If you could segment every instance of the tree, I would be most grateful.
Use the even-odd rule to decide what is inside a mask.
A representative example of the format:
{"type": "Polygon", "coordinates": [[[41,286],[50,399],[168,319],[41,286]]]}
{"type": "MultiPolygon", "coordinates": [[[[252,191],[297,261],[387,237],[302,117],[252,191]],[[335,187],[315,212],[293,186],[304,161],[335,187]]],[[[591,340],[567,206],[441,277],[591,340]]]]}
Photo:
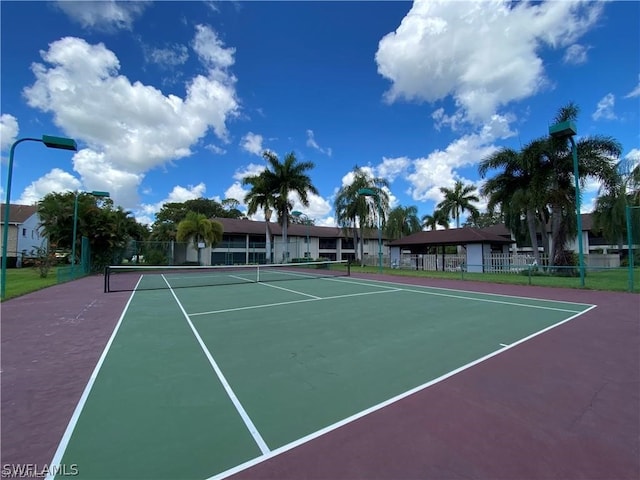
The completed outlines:
{"type": "Polygon", "coordinates": [[[201,249],[200,244],[203,243],[207,246],[214,246],[222,240],[223,232],[223,227],[220,222],[209,220],[203,213],[188,212],[184,219],[178,225],[176,237],[178,241],[187,241],[192,238],[197,251],[198,257],[198,264],[201,265],[201,249]]]}
{"type": "Polygon", "coordinates": [[[467,220],[463,225],[463,227],[485,228],[503,223],[503,214],[491,211],[487,211],[470,216],[467,220]]]}
{"type": "Polygon", "coordinates": [[[354,245],[360,244],[360,253],[359,257],[363,266],[364,259],[363,228],[375,228],[377,223],[378,211],[375,201],[368,201],[366,197],[357,192],[362,189],[369,189],[376,193],[380,201],[383,217],[380,221],[381,225],[385,223],[385,214],[388,210],[389,198],[383,187],[388,187],[388,183],[384,178],[372,177],[356,165],[353,171],[353,181],[339,190],[334,201],[334,207],[338,224],[346,232],[351,228],[354,236],[354,245]]]}
{"type": "Polygon", "coordinates": [[[393,240],[421,231],[422,227],[419,219],[417,215],[418,212],[417,207],[413,206],[406,207],[398,206],[390,211],[388,218],[386,222],[385,231],[387,237],[393,240]]]}
{"type": "Polygon", "coordinates": [[[118,263],[123,255],[129,240],[144,235],[146,228],[138,223],[128,212],[119,207],[114,207],[112,199],[99,199],[88,193],[80,192],[51,192],[38,202],[38,212],[41,222],[40,226],[51,247],[66,250],[72,250],[72,241],[77,241],[76,246],[80,245],[80,240],[83,236],[88,238],[91,249],[91,262],[93,270],[98,270],[109,264],[118,263]],[[73,240],[74,204],[77,194],[78,198],[77,237],[73,240]]]}
{"type": "Polygon", "coordinates": [[[441,210],[436,209],[432,214],[427,214],[422,217],[422,227],[428,230],[436,230],[438,226],[442,226],[443,228],[448,229],[449,227],[448,215],[441,210]]]}
{"type": "Polygon", "coordinates": [[[460,228],[460,215],[466,211],[474,214],[478,212],[477,208],[470,202],[478,202],[479,198],[473,193],[477,187],[470,185],[464,185],[463,182],[458,180],[455,184],[453,190],[442,186],[440,190],[444,195],[445,199],[437,205],[437,208],[443,211],[448,217],[453,217],[456,222],[456,227],[460,228]]]}
{"type": "MultiPolygon", "coordinates": [[[[552,243],[550,256],[553,265],[567,265],[569,257],[566,252],[566,245],[569,235],[583,232],[576,232],[576,194],[574,180],[573,161],[571,144],[568,138],[550,138],[540,142],[540,162],[544,171],[545,189],[551,214],[551,227],[552,243]]],[[[609,136],[595,135],[582,137],[577,142],[577,154],[579,161],[579,179],[582,184],[589,178],[596,179],[606,188],[615,188],[618,177],[615,166],[622,149],[618,141],[609,136]]],[[[560,108],[553,123],[578,120],[579,108],[573,102],[560,108]]]]}
{"type": "MultiPolygon", "coordinates": [[[[601,187],[598,195],[593,213],[594,229],[602,232],[605,239],[612,243],[616,243],[618,247],[618,252],[622,252],[625,238],[627,234],[627,225],[626,210],[627,206],[640,206],[640,197],[638,193],[640,164],[630,171],[623,171],[619,173],[617,181],[610,185],[601,187]]],[[[617,170],[623,170],[621,161],[617,170]]]]}
{"type": "Polygon", "coordinates": [[[487,180],[481,189],[481,194],[489,198],[487,209],[492,212],[499,207],[506,226],[514,233],[516,239],[521,240],[527,231],[529,237],[536,262],[541,265],[537,233],[539,229],[546,233],[546,195],[544,187],[546,181],[540,160],[540,139],[525,146],[520,152],[507,148],[500,149],[482,160],[479,167],[479,172],[482,178],[486,176],[489,170],[500,170],[495,176],[487,180]]]}
{"type": "Polygon", "coordinates": [[[271,264],[271,235],[269,225],[272,210],[275,206],[276,198],[273,190],[267,183],[267,179],[263,174],[243,178],[242,184],[251,186],[249,193],[245,196],[244,200],[248,207],[247,215],[251,216],[256,213],[259,209],[263,209],[265,220],[265,236],[266,242],[265,246],[266,252],[266,262],[271,264]]]}
{"type": "Polygon", "coordinates": [[[320,194],[306,172],[314,167],[313,162],[299,162],[296,158],[294,152],[287,154],[281,162],[275,153],[268,151],[264,151],[263,156],[267,162],[267,168],[259,175],[263,177],[259,182],[265,182],[263,188],[270,192],[274,200],[274,206],[280,223],[282,227],[282,234],[284,247],[283,258],[284,263],[288,261],[288,247],[287,228],[290,218],[290,211],[293,207],[289,197],[291,192],[296,192],[301,202],[304,207],[309,207],[309,193],[320,194]]]}

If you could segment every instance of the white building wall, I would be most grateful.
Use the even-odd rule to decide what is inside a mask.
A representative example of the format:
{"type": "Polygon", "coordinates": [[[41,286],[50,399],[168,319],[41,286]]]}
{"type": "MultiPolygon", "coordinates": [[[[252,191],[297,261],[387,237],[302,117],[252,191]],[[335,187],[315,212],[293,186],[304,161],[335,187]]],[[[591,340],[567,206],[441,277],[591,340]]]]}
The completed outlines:
{"type": "Polygon", "coordinates": [[[34,214],[18,227],[17,232],[17,251],[27,256],[32,256],[36,254],[36,250],[42,246],[46,247],[46,239],[41,235],[39,225],[40,221],[38,215],[34,214]]]}
{"type": "Polygon", "coordinates": [[[470,272],[480,273],[483,272],[483,259],[484,253],[483,244],[466,244],[467,258],[467,271],[470,272]]]}

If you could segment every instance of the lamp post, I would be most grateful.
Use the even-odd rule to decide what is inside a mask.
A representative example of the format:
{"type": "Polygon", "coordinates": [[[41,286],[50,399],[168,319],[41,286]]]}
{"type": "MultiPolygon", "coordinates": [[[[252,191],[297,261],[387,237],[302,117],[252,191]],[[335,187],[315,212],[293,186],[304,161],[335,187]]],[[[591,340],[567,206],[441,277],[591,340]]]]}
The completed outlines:
{"type": "Polygon", "coordinates": [[[300,211],[291,211],[292,215],[303,220],[307,227],[306,232],[306,245],[307,250],[305,253],[305,258],[311,258],[310,243],[310,227],[311,221],[307,215],[300,211]]]}
{"type": "Polygon", "coordinates": [[[382,273],[383,269],[382,262],[382,234],[381,230],[382,210],[381,205],[380,198],[379,194],[375,191],[371,189],[367,188],[363,188],[358,190],[358,195],[365,196],[369,196],[374,197],[377,206],[378,214],[378,247],[379,273],[382,273]]]}
{"type": "Polygon", "coordinates": [[[71,275],[72,279],[75,279],[76,248],[77,225],[78,217],[78,198],[82,193],[86,193],[95,197],[100,198],[105,198],[110,197],[109,192],[101,191],[92,191],[90,192],[76,192],[74,202],[73,227],[72,246],[71,271],[71,275]]]}
{"type": "Polygon", "coordinates": [[[43,135],[40,139],[36,138],[22,138],[17,140],[11,145],[8,164],[7,177],[6,197],[3,224],[2,260],[0,278],[1,282],[0,289],[0,298],[4,300],[6,291],[7,246],[8,240],[8,233],[10,210],[10,199],[12,176],[14,153],[16,146],[20,143],[27,141],[31,141],[43,143],[46,147],[65,150],[77,151],[77,146],[75,140],[64,137],[59,137],[47,135],[43,135]]]}
{"type": "Polygon", "coordinates": [[[577,153],[577,147],[573,137],[577,132],[576,124],[572,121],[565,121],[553,125],[549,127],[549,134],[554,138],[562,139],[568,137],[571,143],[571,148],[572,152],[575,186],[577,223],[578,237],[579,261],[580,283],[581,287],[585,287],[584,257],[582,235],[583,237],[582,226],[582,221],[580,211],[581,207],[578,160],[577,153]]]}

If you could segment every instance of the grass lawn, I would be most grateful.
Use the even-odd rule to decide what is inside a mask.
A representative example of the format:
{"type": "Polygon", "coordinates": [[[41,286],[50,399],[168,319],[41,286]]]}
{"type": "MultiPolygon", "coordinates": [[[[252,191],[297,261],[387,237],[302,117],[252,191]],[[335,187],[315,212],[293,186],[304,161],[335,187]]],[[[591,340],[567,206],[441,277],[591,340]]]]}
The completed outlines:
{"type": "MultiPolygon", "coordinates": [[[[467,280],[497,283],[501,283],[571,288],[580,288],[580,277],[543,276],[529,276],[518,273],[479,273],[430,271],[384,268],[383,272],[390,275],[467,280]]],[[[587,272],[585,279],[585,288],[595,290],[622,291],[629,291],[629,270],[625,267],[587,272]]],[[[355,264],[351,266],[352,272],[360,272],[375,273],[379,272],[379,268],[370,266],[361,267],[355,264]]],[[[634,292],[640,292],[640,268],[634,268],[634,292]]]]}
{"type": "Polygon", "coordinates": [[[48,273],[47,278],[41,278],[37,269],[33,268],[13,268],[7,269],[6,274],[7,283],[6,284],[6,295],[5,300],[48,287],[57,283],[56,269],[54,266],[48,273]]]}

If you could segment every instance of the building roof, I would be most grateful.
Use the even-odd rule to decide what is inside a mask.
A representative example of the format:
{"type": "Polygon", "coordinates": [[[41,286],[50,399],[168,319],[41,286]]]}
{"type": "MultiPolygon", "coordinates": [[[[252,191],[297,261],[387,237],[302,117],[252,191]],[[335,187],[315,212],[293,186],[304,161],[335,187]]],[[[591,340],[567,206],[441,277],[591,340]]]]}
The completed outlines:
{"type": "MultiPolygon", "coordinates": [[[[312,225],[308,226],[300,224],[292,223],[287,227],[287,232],[289,236],[293,236],[304,237],[308,235],[315,238],[341,238],[350,237],[341,228],[337,227],[318,226],[312,225]]],[[[265,234],[265,222],[246,219],[216,218],[211,219],[217,221],[223,225],[225,234],[238,234],[261,235],[265,234]]],[[[269,222],[269,229],[272,235],[282,235],[282,229],[280,224],[276,222],[269,222]]],[[[377,239],[378,234],[376,230],[365,230],[364,234],[365,238],[377,239]]]]}
{"type": "MultiPolygon", "coordinates": [[[[22,224],[29,218],[37,212],[37,205],[28,205],[10,204],[9,223],[16,224],[22,224]]],[[[3,202],[0,206],[0,221],[4,222],[5,205],[3,202]]]]}
{"type": "Polygon", "coordinates": [[[476,228],[464,227],[464,228],[424,231],[416,233],[389,243],[390,246],[434,245],[459,245],[475,243],[510,244],[515,242],[502,236],[476,228]]]}

